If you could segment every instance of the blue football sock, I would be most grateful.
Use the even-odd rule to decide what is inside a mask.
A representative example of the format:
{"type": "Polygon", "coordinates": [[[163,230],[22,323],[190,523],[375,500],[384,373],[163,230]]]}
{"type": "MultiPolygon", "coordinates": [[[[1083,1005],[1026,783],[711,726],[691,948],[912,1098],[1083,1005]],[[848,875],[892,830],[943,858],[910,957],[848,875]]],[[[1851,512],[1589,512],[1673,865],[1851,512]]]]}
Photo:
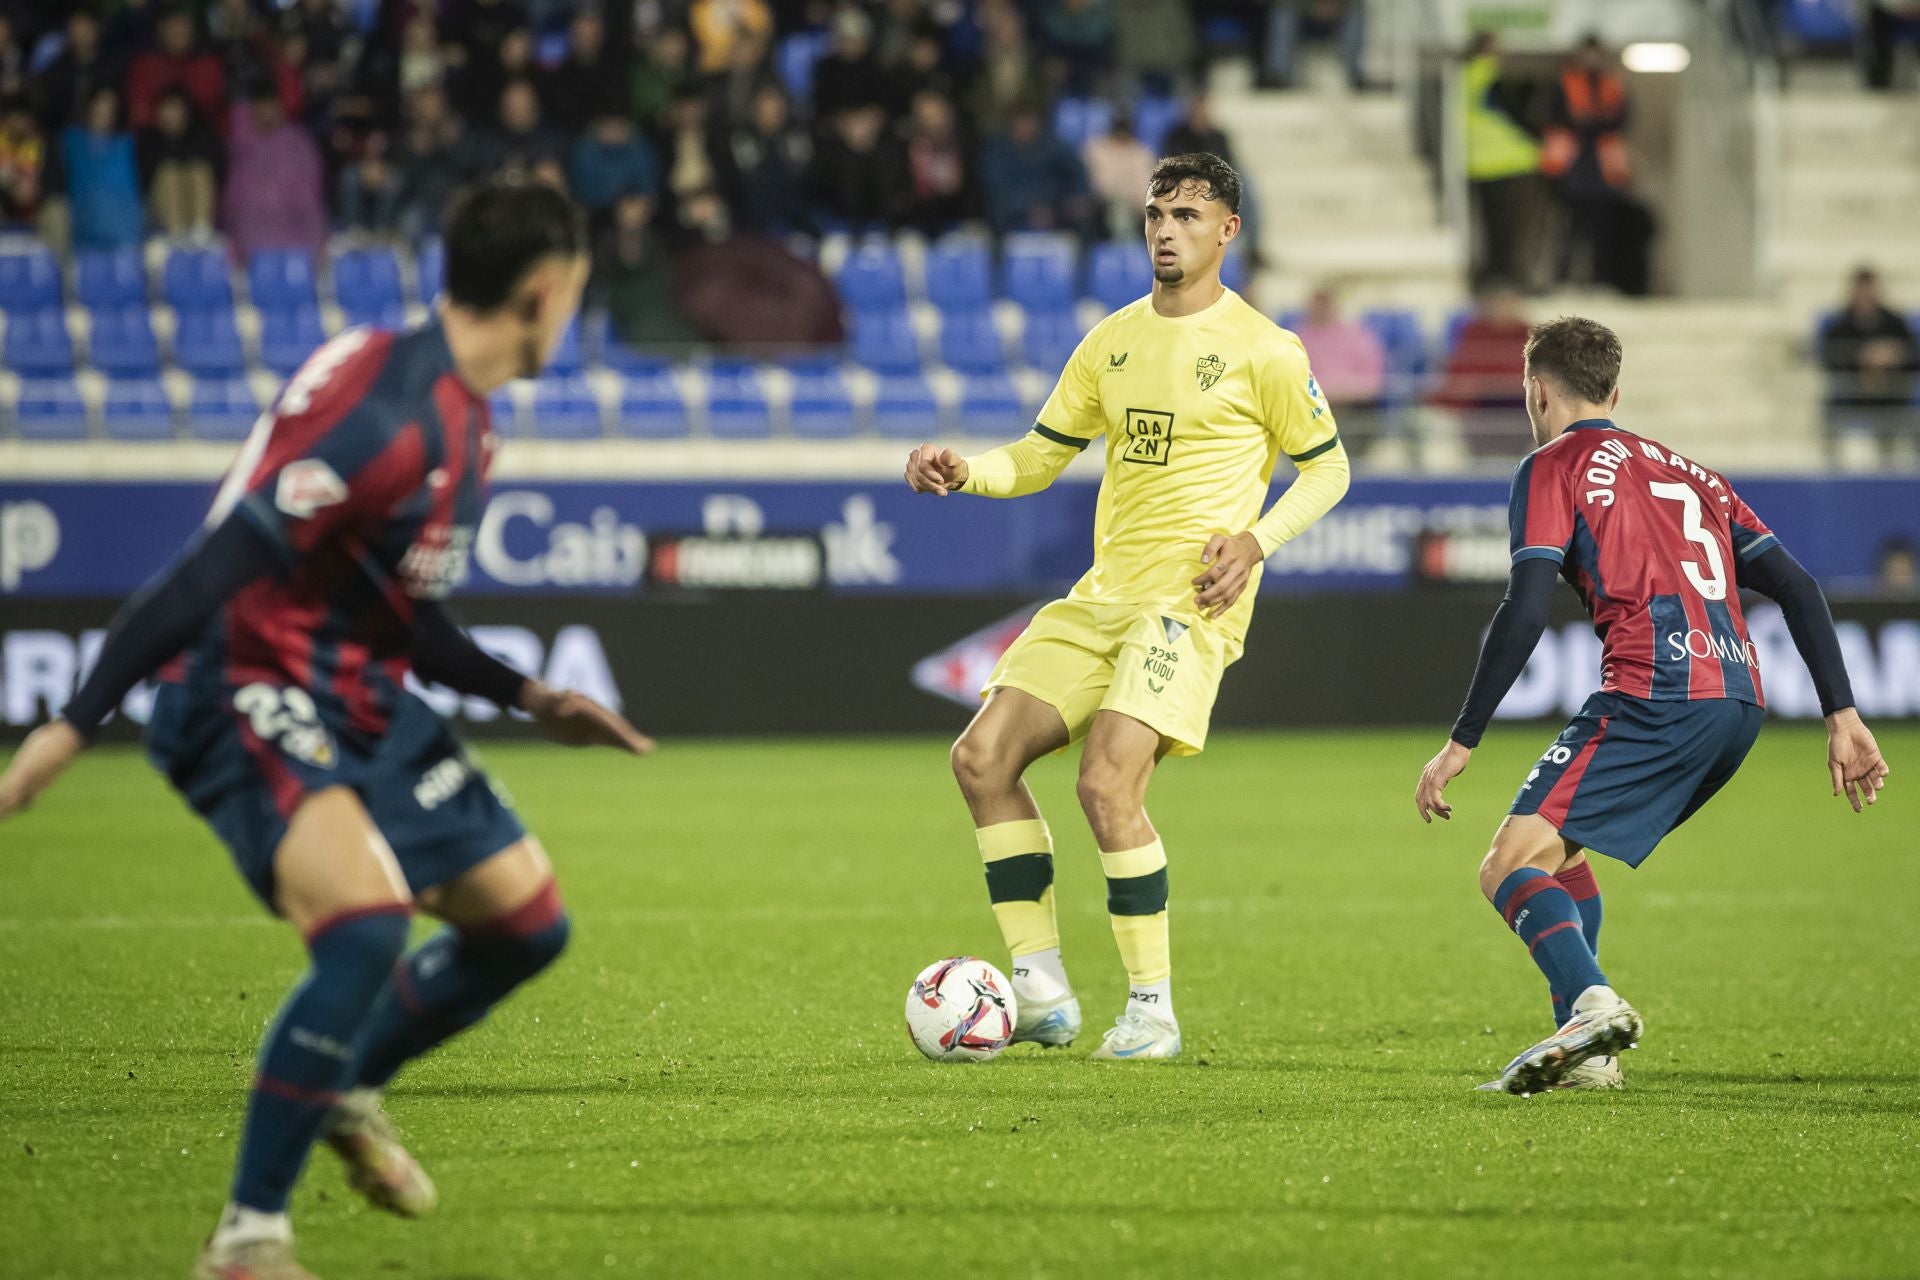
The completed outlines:
{"type": "MultiPolygon", "coordinates": [[[[1598,941],[1602,918],[1602,904],[1599,889],[1590,862],[1584,860],[1557,873],[1554,877],[1573,899],[1580,915],[1583,933],[1589,949],[1597,961],[1598,941]]],[[[1569,1002],[1579,994],[1554,991],[1553,996],[1555,1026],[1563,1025],[1571,1013],[1569,1002]]]]}
{"type": "Polygon", "coordinates": [[[307,939],[312,964],[304,981],[289,995],[262,1045],[242,1136],[232,1198],[235,1204],[265,1213],[282,1213],[310,1148],[353,1075],[354,1048],[406,945],[410,909],[401,903],[343,913],[321,924],[307,939]]]}
{"type": "Polygon", "coordinates": [[[1498,887],[1492,904],[1524,943],[1556,995],[1556,1012],[1563,1001],[1568,1004],[1588,987],[1607,983],[1585,939],[1581,914],[1572,896],[1552,875],[1535,868],[1524,868],[1509,875],[1498,887]]]}
{"type": "Polygon", "coordinates": [[[399,969],[363,1033],[356,1083],[368,1087],[384,1087],[404,1064],[481,1021],[497,1002],[550,964],[565,947],[571,926],[551,883],[534,900],[498,922],[468,931],[444,929],[414,952],[399,969]]]}

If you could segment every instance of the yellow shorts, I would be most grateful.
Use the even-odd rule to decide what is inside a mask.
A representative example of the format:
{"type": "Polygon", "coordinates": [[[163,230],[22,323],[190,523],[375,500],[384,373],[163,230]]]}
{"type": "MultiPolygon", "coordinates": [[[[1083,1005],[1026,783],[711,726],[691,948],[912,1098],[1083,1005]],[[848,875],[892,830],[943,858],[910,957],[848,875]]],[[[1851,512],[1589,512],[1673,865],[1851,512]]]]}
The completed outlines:
{"type": "Polygon", "coordinates": [[[1046,605],[1001,658],[981,694],[1000,687],[1018,689],[1058,709],[1073,741],[1085,736],[1098,710],[1111,710],[1141,721],[1171,741],[1171,754],[1195,755],[1204,748],[1211,712],[1224,670],[1242,654],[1242,643],[1189,611],[1177,614],[1155,606],[1095,603],[1069,598],[1046,605]]]}

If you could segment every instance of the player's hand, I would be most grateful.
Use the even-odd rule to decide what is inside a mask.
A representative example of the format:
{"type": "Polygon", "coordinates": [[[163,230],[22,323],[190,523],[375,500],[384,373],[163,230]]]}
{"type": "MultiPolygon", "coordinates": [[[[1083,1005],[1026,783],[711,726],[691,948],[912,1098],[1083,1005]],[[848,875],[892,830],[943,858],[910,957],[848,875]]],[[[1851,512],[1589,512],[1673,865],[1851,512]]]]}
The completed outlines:
{"type": "Polygon", "coordinates": [[[538,681],[528,680],[520,699],[520,708],[532,715],[545,737],[561,745],[612,747],[640,757],[650,754],[657,748],[655,741],[641,733],[617,712],[578,692],[555,689],[538,681]]]}
{"type": "Polygon", "coordinates": [[[87,743],[77,729],[64,719],[56,719],[35,730],[26,738],[0,777],[0,821],[28,807],[68,766],[86,747],[87,743]]]}
{"type": "Polygon", "coordinates": [[[1196,589],[1195,606],[1209,619],[1218,618],[1234,604],[1246,588],[1253,571],[1265,558],[1257,539],[1250,531],[1231,535],[1216,534],[1211,537],[1203,550],[1201,559],[1206,568],[1191,583],[1196,589]]]}
{"type": "Polygon", "coordinates": [[[1846,708],[1828,717],[1828,759],[1833,795],[1838,796],[1844,792],[1855,813],[1876,803],[1878,793],[1884,786],[1889,769],[1872,734],[1854,708],[1846,708]]]}
{"type": "Polygon", "coordinates": [[[1430,825],[1435,816],[1449,821],[1453,811],[1451,805],[1444,801],[1443,792],[1448,783],[1466,769],[1472,750],[1450,739],[1437,755],[1426,764],[1416,789],[1416,807],[1423,821],[1430,825]]]}
{"type": "Polygon", "coordinates": [[[943,448],[929,442],[921,445],[910,453],[905,470],[906,481],[914,492],[935,494],[943,496],[960,489],[966,482],[970,473],[966,461],[950,448],[943,448]]]}

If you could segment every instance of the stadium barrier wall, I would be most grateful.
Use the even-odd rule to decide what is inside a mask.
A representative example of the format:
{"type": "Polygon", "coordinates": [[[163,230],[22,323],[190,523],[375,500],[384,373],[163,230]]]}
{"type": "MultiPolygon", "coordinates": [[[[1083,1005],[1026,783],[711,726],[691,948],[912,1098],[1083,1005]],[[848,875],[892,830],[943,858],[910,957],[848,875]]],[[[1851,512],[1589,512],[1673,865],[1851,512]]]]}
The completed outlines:
{"type": "MultiPolygon", "coordinates": [[[[717,735],[957,732],[994,660],[1041,601],[1030,594],[834,596],[828,594],[751,592],[647,598],[480,596],[459,602],[479,641],[519,668],[621,705],[644,728],[665,738],[717,735]]],[[[1483,586],[1321,596],[1265,603],[1255,620],[1245,657],[1226,674],[1214,721],[1217,728],[1421,725],[1443,734],[1457,709],[1498,590],[1483,586]]],[[[14,739],[61,706],[94,660],[115,605],[110,599],[5,601],[0,628],[0,736],[14,739]]],[[[1834,606],[1861,708],[1872,719],[1920,718],[1920,602],[1840,601],[1834,606]]],[[[1558,720],[1574,712],[1598,683],[1599,643],[1568,592],[1554,623],[1501,712],[1506,719],[1558,720]]],[[[1778,717],[1818,718],[1813,692],[1776,609],[1762,601],[1751,608],[1753,638],[1771,708],[1778,717]]],[[[430,689],[428,699],[478,737],[524,736],[528,726],[487,705],[430,689]]],[[[108,737],[130,741],[151,697],[143,688],[130,695],[108,737]]]]}

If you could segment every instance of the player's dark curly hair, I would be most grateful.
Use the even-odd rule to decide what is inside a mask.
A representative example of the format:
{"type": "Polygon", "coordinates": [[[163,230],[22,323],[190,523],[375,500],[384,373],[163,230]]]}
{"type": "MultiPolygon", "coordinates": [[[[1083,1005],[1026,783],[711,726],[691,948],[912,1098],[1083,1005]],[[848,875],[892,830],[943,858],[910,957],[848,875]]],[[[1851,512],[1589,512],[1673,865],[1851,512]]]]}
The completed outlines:
{"type": "Polygon", "coordinates": [[[530,269],[548,257],[572,258],[588,252],[586,221],[579,207],[564,193],[544,182],[522,177],[493,177],[461,189],[450,201],[443,223],[446,292],[453,303],[483,312],[496,310],[511,300],[530,269]]]}
{"type": "Polygon", "coordinates": [[[1149,185],[1149,194],[1155,198],[1165,198],[1173,194],[1184,184],[1191,182],[1199,185],[1204,198],[1220,202],[1233,214],[1239,213],[1243,184],[1235,169],[1219,156],[1209,152],[1196,152],[1164,158],[1153,169],[1149,185]]]}
{"type": "Polygon", "coordinates": [[[1561,317],[1532,327],[1523,351],[1529,377],[1551,376],[1569,394],[1589,403],[1605,403],[1618,385],[1623,353],[1620,339],[1611,329],[1583,317],[1561,317]]]}

